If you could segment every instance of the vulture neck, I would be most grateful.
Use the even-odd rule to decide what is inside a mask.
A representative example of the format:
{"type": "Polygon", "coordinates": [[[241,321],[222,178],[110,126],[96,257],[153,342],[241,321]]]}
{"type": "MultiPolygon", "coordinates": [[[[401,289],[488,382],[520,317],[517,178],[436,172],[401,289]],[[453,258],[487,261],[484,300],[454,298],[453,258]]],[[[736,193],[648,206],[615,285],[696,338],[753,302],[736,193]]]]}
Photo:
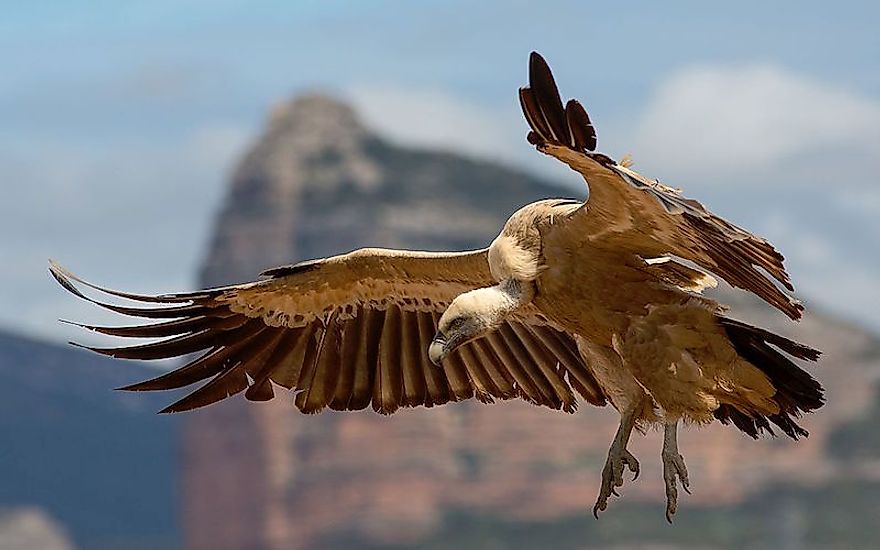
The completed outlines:
{"type": "Polygon", "coordinates": [[[540,271],[540,265],[538,252],[540,245],[528,246],[514,235],[506,234],[506,228],[490,245],[488,252],[488,259],[491,275],[504,286],[506,280],[516,279],[523,281],[533,281],[538,275],[540,271]]]}
{"type": "Polygon", "coordinates": [[[534,283],[530,281],[522,281],[515,279],[507,279],[502,281],[494,287],[489,288],[497,294],[496,304],[497,314],[501,316],[498,322],[503,321],[506,317],[517,309],[531,301],[534,296],[534,283]]]}

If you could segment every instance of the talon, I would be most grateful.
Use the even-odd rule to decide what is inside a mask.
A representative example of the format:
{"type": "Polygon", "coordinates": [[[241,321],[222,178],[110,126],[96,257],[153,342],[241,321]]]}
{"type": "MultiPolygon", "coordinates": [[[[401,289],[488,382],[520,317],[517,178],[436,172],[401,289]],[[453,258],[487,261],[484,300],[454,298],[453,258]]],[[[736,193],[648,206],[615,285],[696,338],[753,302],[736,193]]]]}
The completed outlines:
{"type": "Polygon", "coordinates": [[[620,450],[618,444],[614,444],[609,451],[608,457],[602,472],[602,481],[599,494],[593,510],[594,517],[598,518],[598,512],[606,510],[609,497],[620,497],[621,495],[617,489],[623,486],[624,482],[623,472],[628,469],[635,474],[633,479],[637,478],[640,470],[639,464],[635,457],[625,449],[620,450]]]}
{"type": "Polygon", "coordinates": [[[628,468],[634,475],[632,481],[634,481],[639,477],[640,471],[640,465],[638,461],[632,454],[625,450],[624,462],[628,468]]]}
{"type": "Polygon", "coordinates": [[[678,488],[679,482],[687,494],[691,494],[689,486],[688,472],[682,455],[678,453],[675,432],[676,424],[667,424],[664,439],[664,446],[662,454],[663,473],[666,490],[667,505],[666,510],[666,519],[671,525],[673,517],[677,510],[678,488]]]}
{"type": "Polygon", "coordinates": [[[638,461],[626,448],[634,423],[634,416],[631,410],[630,412],[622,414],[618,431],[608,452],[607,458],[602,470],[602,476],[599,493],[593,509],[593,516],[598,519],[598,514],[607,508],[609,498],[613,496],[620,497],[617,488],[622,487],[624,483],[624,472],[627,468],[635,474],[633,479],[637,478],[640,467],[638,461]]]}
{"type": "Polygon", "coordinates": [[[683,488],[687,494],[691,494],[689,486],[688,472],[684,462],[684,458],[682,455],[678,455],[678,459],[677,463],[678,469],[678,474],[683,488]]]}
{"type": "Polygon", "coordinates": [[[672,517],[677,510],[678,484],[680,483],[685,492],[690,494],[689,483],[687,479],[687,471],[683,460],[680,455],[677,457],[664,454],[663,459],[664,479],[666,487],[667,505],[666,515],[669,522],[672,523],[672,517]]]}

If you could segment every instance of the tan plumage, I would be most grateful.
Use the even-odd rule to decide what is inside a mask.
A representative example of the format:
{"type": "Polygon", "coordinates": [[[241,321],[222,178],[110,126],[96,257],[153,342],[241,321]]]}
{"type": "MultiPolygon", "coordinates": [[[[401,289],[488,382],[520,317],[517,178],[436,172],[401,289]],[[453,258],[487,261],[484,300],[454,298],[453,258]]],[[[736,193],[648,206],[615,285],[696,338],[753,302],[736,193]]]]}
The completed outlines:
{"type": "Polygon", "coordinates": [[[157,323],[134,327],[83,327],[109,335],[166,339],[130,347],[89,349],[115,358],[154,359],[201,353],[177,370],[123,389],[136,391],[172,389],[208,381],[163,412],[177,412],[203,406],[241,392],[254,401],[272,399],[276,385],[296,391],[295,406],[302,411],[373,409],[387,415],[402,407],[433,406],[474,397],[486,403],[518,397],[535,404],[573,412],[579,397],[597,406],[609,401],[621,414],[621,425],[610,450],[595,511],[604,510],[626,467],[638,474],[638,462],[625,448],[633,428],[661,422],[665,427],[663,459],[667,494],[667,518],[675,512],[678,480],[687,488],[687,473],[676,443],[677,421],[732,423],[753,437],[775,425],[794,439],[806,433],[793,419],[823,405],[822,387],[783,354],[815,361],[818,351],[723,316],[724,307],[698,293],[716,283],[709,270],[732,285],[752,292],[796,320],[804,308],[774,284],[793,290],[779,253],[766,241],[710,213],[702,205],[596,151],[596,132],[585,110],[574,99],[563,106],[550,70],[539,55],[531,54],[530,86],[520,90],[521,105],[531,130],[527,138],[542,152],[561,160],[583,175],[591,191],[586,202],[561,199],[538,201],[514,213],[487,249],[452,254],[365,248],[339,256],[268,270],[261,281],[189,293],[145,296],[103,289],[80,280],[53,263],[49,266],[54,277],[72,293],[118,313],[161,320],[157,323]],[[74,284],[142,303],[138,308],[106,304],[85,296],[74,284]]]}

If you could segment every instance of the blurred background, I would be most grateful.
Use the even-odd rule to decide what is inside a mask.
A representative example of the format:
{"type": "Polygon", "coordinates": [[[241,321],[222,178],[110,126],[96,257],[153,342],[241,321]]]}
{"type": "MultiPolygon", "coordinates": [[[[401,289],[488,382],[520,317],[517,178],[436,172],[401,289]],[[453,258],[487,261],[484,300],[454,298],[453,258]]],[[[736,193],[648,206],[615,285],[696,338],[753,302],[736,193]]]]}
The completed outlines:
{"type": "Polygon", "coordinates": [[[151,2],[0,3],[0,381],[0,548],[302,548],[743,547],[877,547],[880,543],[880,455],[878,379],[880,372],[880,254],[880,8],[875,2],[738,2],[733,5],[636,2],[271,2],[158,0],[151,2]],[[807,441],[751,440],[727,427],[692,430],[681,441],[694,486],[671,528],[664,524],[658,436],[652,432],[634,447],[646,470],[597,522],[588,516],[617,416],[607,408],[566,415],[516,403],[462,403],[381,418],[371,413],[300,416],[285,397],[264,405],[235,400],[174,418],[153,415],[174,396],[120,395],[108,390],[151,375],[151,367],[99,359],[63,345],[66,340],[99,341],[56,322],[59,317],[103,324],[112,318],[62,292],[45,271],[50,256],[96,283],[141,292],[163,292],[252,279],[263,268],[370,244],[440,249],[484,247],[515,208],[543,196],[585,196],[582,180],[528,146],[515,90],[526,82],[529,51],[540,50],[554,69],[563,96],[581,98],[599,131],[599,149],[617,158],[631,152],[637,170],[697,197],[714,211],[772,240],[782,251],[809,313],[799,326],[729,288],[719,291],[738,316],[813,344],[827,353],[813,372],[828,388],[828,405],[804,423],[813,434],[807,441]]]}

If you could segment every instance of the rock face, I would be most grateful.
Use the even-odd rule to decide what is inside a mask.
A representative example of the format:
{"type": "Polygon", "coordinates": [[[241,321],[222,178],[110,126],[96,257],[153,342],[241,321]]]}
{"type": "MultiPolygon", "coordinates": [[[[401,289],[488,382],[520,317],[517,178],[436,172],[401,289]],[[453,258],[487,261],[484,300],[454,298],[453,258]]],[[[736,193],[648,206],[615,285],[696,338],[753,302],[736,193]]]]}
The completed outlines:
{"type": "MultiPolygon", "coordinates": [[[[284,396],[261,405],[234,399],[187,415],[184,445],[184,523],[189,549],[319,547],[322,540],[342,537],[367,544],[415,544],[440,528],[447,510],[462,509],[505,519],[545,520],[587,513],[594,500],[602,464],[618,420],[615,411],[586,406],[571,416],[515,402],[487,406],[476,403],[452,404],[432,410],[404,410],[387,419],[372,413],[328,413],[304,418],[284,396]]],[[[200,280],[210,286],[252,279],[263,268],[367,245],[430,249],[461,249],[485,246],[515,209],[535,199],[569,194],[550,183],[497,165],[442,153],[409,149],[389,144],[363,127],[349,107],[325,97],[310,95],[278,108],[272,115],[265,133],[236,170],[200,280]]],[[[812,314],[798,327],[790,327],[766,307],[741,300],[738,315],[792,335],[826,350],[826,360],[815,372],[833,397],[824,411],[804,421],[813,436],[797,445],[781,440],[753,442],[729,428],[717,426],[687,432],[681,442],[697,491],[683,506],[741,502],[772,481],[816,485],[834,477],[838,470],[825,445],[832,430],[867,411],[874,397],[870,377],[878,373],[877,341],[852,327],[812,314]]],[[[651,433],[632,447],[644,467],[639,483],[625,487],[628,501],[663,499],[658,437],[651,433]]]]}

